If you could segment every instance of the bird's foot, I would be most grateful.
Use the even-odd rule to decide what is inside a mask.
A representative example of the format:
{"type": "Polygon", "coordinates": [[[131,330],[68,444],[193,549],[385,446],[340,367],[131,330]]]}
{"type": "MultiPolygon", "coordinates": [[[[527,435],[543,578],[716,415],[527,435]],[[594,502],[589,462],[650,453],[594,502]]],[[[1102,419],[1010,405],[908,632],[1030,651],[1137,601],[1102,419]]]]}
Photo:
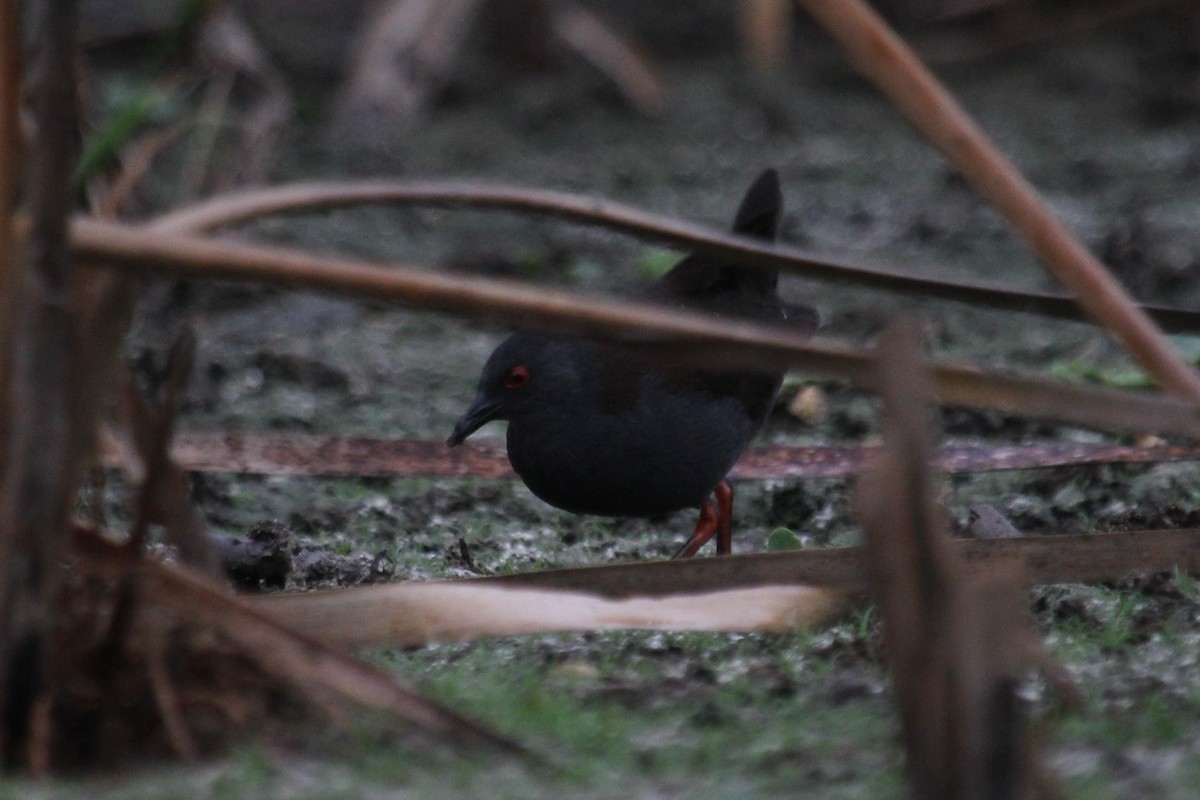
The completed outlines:
{"type": "Polygon", "coordinates": [[[717,540],[717,555],[730,555],[732,548],[732,518],[733,496],[732,485],[726,480],[722,480],[715,489],[716,506],[710,501],[705,501],[700,510],[700,516],[692,535],[672,557],[673,561],[692,557],[715,536],[717,540]]]}
{"type": "Polygon", "coordinates": [[[717,517],[717,555],[730,555],[732,551],[732,533],[733,489],[728,480],[722,480],[717,486],[715,490],[717,517]]]}

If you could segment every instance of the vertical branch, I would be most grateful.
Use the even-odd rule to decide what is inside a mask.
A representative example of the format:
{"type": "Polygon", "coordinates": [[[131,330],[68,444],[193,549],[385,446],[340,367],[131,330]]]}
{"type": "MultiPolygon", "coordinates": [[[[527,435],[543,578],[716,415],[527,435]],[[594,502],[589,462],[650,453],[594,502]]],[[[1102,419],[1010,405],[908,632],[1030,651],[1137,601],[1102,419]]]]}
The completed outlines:
{"type": "Polygon", "coordinates": [[[36,136],[30,147],[29,201],[31,225],[25,252],[24,277],[14,316],[10,372],[5,390],[9,441],[0,481],[0,751],[8,767],[23,760],[29,741],[32,710],[44,693],[47,681],[46,666],[57,564],[66,544],[70,505],[80,472],[74,441],[78,387],[72,384],[74,327],[70,309],[71,259],[67,223],[72,204],[72,176],[77,156],[77,112],[74,68],[77,9],[74,0],[46,0],[34,5],[36,40],[31,79],[36,136]]]}
{"type": "Polygon", "coordinates": [[[963,772],[965,735],[956,706],[955,634],[962,632],[954,618],[961,593],[960,579],[942,538],[928,463],[931,454],[930,419],[926,403],[931,385],[927,367],[919,360],[920,332],[912,321],[887,327],[877,346],[884,442],[876,468],[861,478],[857,494],[857,514],[864,528],[866,564],[869,580],[885,626],[885,637],[903,730],[914,797],[942,800],[967,797],[963,772]]]}
{"type": "Polygon", "coordinates": [[[762,75],[778,75],[785,65],[792,34],[791,7],[787,0],[741,0],[739,7],[739,31],[743,52],[757,72],[762,75]]]}
{"type": "Polygon", "coordinates": [[[884,443],[876,469],[861,480],[856,503],[866,538],[865,554],[870,583],[883,619],[897,705],[901,717],[913,796],[928,800],[954,800],[989,797],[998,800],[1022,800],[1052,796],[1052,778],[1037,760],[1015,692],[1030,663],[1038,660],[1038,644],[1027,623],[1017,587],[1022,586],[1018,564],[999,562],[986,578],[972,580],[949,545],[929,466],[932,448],[927,400],[932,381],[919,353],[920,330],[912,323],[890,326],[880,339],[878,365],[883,409],[884,443]]]}
{"type": "MultiPolygon", "coordinates": [[[[14,206],[20,181],[21,160],[20,105],[21,67],[20,14],[19,0],[0,0],[0,385],[4,385],[11,368],[12,321],[14,312],[19,263],[13,223],[14,206]]],[[[0,464],[5,461],[8,415],[5,408],[7,398],[0,393],[0,464]]]]}
{"type": "Polygon", "coordinates": [[[1136,361],[1165,389],[1193,401],[1200,401],[1200,376],[1172,349],[1156,326],[1105,268],[1049,210],[1035,188],[995,148],[978,126],[887,24],[861,0],[798,0],[838,42],[851,62],[880,89],[965,177],[1018,229],[1057,280],[1071,291],[1085,311],[1121,341],[1136,361]]]}
{"type": "MultiPolygon", "coordinates": [[[[167,502],[167,487],[174,473],[169,453],[171,439],[173,435],[179,398],[194,360],[195,338],[190,329],[184,329],[172,345],[168,361],[168,375],[162,402],[156,409],[146,408],[149,428],[143,450],[144,475],[139,493],[134,520],[127,548],[139,557],[145,546],[151,521],[167,502]]],[[[125,650],[126,637],[134,615],[139,587],[140,572],[134,568],[124,575],[115,592],[116,598],[106,640],[100,648],[101,657],[111,673],[117,669],[125,650]]]]}

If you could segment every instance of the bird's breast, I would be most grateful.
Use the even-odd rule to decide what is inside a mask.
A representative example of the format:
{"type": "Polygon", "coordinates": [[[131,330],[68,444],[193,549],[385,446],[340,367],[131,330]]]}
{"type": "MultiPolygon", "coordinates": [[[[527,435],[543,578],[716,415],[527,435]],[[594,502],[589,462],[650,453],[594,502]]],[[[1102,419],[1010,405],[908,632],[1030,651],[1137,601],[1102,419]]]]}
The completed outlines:
{"type": "Polygon", "coordinates": [[[608,412],[596,407],[543,409],[538,415],[511,420],[507,433],[508,454],[514,469],[533,493],[551,505],[577,513],[619,516],[654,516],[700,505],[739,458],[762,421],[752,418],[738,398],[713,396],[705,393],[662,394],[652,391],[634,407],[621,412],[608,412]]]}

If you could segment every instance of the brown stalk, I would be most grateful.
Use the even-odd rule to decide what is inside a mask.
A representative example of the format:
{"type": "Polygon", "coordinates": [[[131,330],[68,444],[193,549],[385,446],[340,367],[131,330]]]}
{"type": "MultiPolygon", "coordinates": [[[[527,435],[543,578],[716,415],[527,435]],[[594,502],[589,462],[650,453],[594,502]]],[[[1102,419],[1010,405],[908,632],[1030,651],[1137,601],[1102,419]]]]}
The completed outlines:
{"type": "Polygon", "coordinates": [[[739,4],[739,28],[742,50],[754,68],[761,74],[769,76],[778,74],[786,63],[792,34],[791,3],[787,0],[742,0],[739,4]]]}
{"type": "MultiPolygon", "coordinates": [[[[19,0],[0,0],[0,387],[8,387],[11,381],[14,323],[18,298],[22,292],[23,270],[14,218],[16,203],[20,186],[23,142],[20,111],[22,71],[21,17],[19,0]]],[[[9,390],[0,390],[0,464],[9,462],[11,456],[9,450],[11,415],[9,390]]]]}
{"type": "MultiPolygon", "coordinates": [[[[442,440],[393,439],[297,433],[182,431],[174,436],[171,460],[182,470],[282,475],[377,476],[515,479],[502,445],[479,443],[448,449],[442,440]]],[[[934,468],[939,472],[958,473],[1120,463],[1157,463],[1200,459],[1200,446],[1131,446],[1111,444],[1053,444],[1004,446],[945,446],[935,455],[934,468]]],[[[878,453],[878,447],[858,445],[763,446],[749,450],[728,475],[735,480],[786,478],[824,478],[853,476],[878,453]]],[[[102,438],[101,463],[109,467],[126,467],[126,450],[112,433],[102,438]]]]}
{"type": "Polygon", "coordinates": [[[174,433],[178,403],[193,365],[196,345],[195,336],[190,329],[184,327],[170,348],[163,396],[156,409],[147,409],[151,428],[141,450],[145,477],[133,528],[130,533],[128,545],[132,553],[141,553],[144,547],[150,521],[155,517],[154,507],[161,503],[162,488],[158,485],[164,481],[170,461],[169,450],[174,433]]]}
{"type": "Polygon", "coordinates": [[[635,109],[646,116],[656,116],[664,111],[665,103],[664,92],[659,74],[652,61],[629,37],[623,35],[610,23],[603,20],[592,11],[575,3],[561,0],[553,4],[551,15],[551,27],[555,36],[614,82],[635,109]]]}
{"type": "Polygon", "coordinates": [[[179,696],[172,685],[166,663],[166,643],[162,637],[156,637],[149,643],[146,658],[147,677],[153,693],[166,736],[176,754],[186,761],[193,762],[199,759],[199,749],[187,726],[180,708],[179,696]]]}
{"type": "Polygon", "coordinates": [[[7,451],[0,482],[0,706],[0,755],[9,767],[28,758],[33,708],[44,700],[48,677],[46,673],[57,565],[65,549],[71,501],[83,472],[80,417],[82,388],[75,379],[73,341],[75,326],[69,309],[72,259],[69,247],[68,220],[72,205],[71,177],[76,161],[77,111],[74,67],[76,8],[71,0],[59,0],[38,5],[37,50],[30,74],[36,132],[29,154],[31,180],[29,184],[30,229],[23,251],[26,265],[24,281],[19,278],[9,368],[3,390],[7,451]]]}
{"type": "MultiPolygon", "coordinates": [[[[109,397],[116,388],[123,431],[129,433],[130,447],[125,454],[132,460],[140,459],[139,465],[123,464],[130,472],[144,477],[155,415],[136,387],[128,367],[120,358],[121,345],[127,332],[137,297],[136,279],[130,276],[84,266],[77,271],[75,306],[81,332],[77,339],[80,348],[81,380],[95,387],[94,396],[109,397]]],[[[220,575],[219,564],[190,498],[188,475],[168,459],[154,473],[156,486],[149,496],[155,503],[147,522],[162,524],[168,541],[176,546],[184,562],[212,576],[220,575]]],[[[186,131],[183,125],[175,125],[171,129],[145,134],[121,154],[121,171],[102,188],[94,213],[103,218],[115,218],[162,150],[186,131]]]]}
{"type": "Polygon", "coordinates": [[[1022,234],[1058,281],[1075,294],[1079,303],[1095,321],[1111,332],[1158,383],[1170,392],[1194,402],[1200,401],[1200,377],[1167,343],[1161,332],[1096,258],[1051,213],[1033,186],[999,153],[973,121],[895,33],[861,0],[798,0],[841,45],[850,61],[879,87],[908,118],[1022,234]]]}
{"type": "Polygon", "coordinates": [[[919,356],[920,334],[916,324],[889,327],[879,342],[879,359],[885,444],[878,465],[861,480],[857,499],[866,541],[864,553],[871,589],[884,621],[884,633],[902,725],[913,796],[935,800],[990,797],[1001,799],[1034,797],[1034,769],[1026,727],[1015,693],[1036,643],[1019,610],[1019,564],[998,564],[987,579],[972,582],[949,546],[942,513],[935,504],[933,482],[928,466],[932,449],[928,408],[929,380],[919,356]]]}
{"type": "MultiPolygon", "coordinates": [[[[726,557],[592,566],[471,579],[530,588],[580,590],[608,597],[659,596],[665,594],[710,592],[755,586],[806,584],[861,592],[870,587],[863,563],[863,550],[858,547],[804,549],[792,552],[739,554],[726,557]]],[[[1175,569],[1190,573],[1200,570],[1200,528],[1173,530],[1152,530],[1088,534],[1052,534],[989,540],[953,540],[946,544],[971,579],[984,578],[1005,565],[1020,564],[1028,585],[1116,581],[1135,573],[1175,569]]]]}
{"type": "MultiPolygon", "coordinates": [[[[168,361],[168,375],[163,399],[159,407],[149,412],[149,429],[141,456],[144,465],[142,484],[139,490],[133,523],[126,546],[132,555],[140,555],[144,550],[151,522],[159,508],[165,504],[171,462],[169,452],[178,406],[178,398],[190,373],[195,351],[195,338],[187,329],[173,344],[168,361]]],[[[101,675],[110,676],[115,674],[123,657],[126,639],[136,608],[139,590],[139,570],[130,570],[119,579],[115,592],[114,608],[105,640],[100,646],[101,675]]]]}
{"type": "MultiPolygon", "coordinates": [[[[166,541],[175,546],[183,562],[215,579],[223,575],[217,554],[205,532],[205,522],[192,503],[189,474],[176,463],[172,453],[159,449],[164,434],[174,440],[173,420],[166,415],[167,409],[173,409],[190,367],[179,359],[191,361],[195,335],[186,324],[181,329],[169,355],[165,379],[166,394],[162,406],[156,409],[140,391],[127,364],[117,363],[119,410],[119,426],[101,428],[97,456],[98,464],[110,459],[130,475],[134,484],[141,484],[140,503],[130,541],[134,549],[140,549],[141,526],[153,523],[162,525],[166,541]]],[[[117,317],[120,322],[113,326],[113,333],[123,329],[130,309],[124,306],[117,317]]],[[[132,281],[127,277],[129,297],[113,297],[121,302],[132,301],[132,281]]],[[[109,359],[116,360],[115,352],[109,359]]]]}
{"type": "Polygon", "coordinates": [[[177,463],[173,454],[155,455],[153,444],[158,417],[136,387],[130,369],[122,363],[119,368],[124,429],[129,435],[119,439],[110,428],[106,437],[102,432],[101,464],[109,452],[118,466],[134,477],[134,482],[153,481],[154,487],[150,495],[149,521],[163,526],[165,540],[176,547],[180,558],[184,563],[213,578],[219,578],[222,574],[218,557],[206,533],[203,517],[193,505],[189,473],[177,463]],[[152,460],[158,463],[153,469],[148,466],[152,460]]]}
{"type": "Polygon", "coordinates": [[[186,127],[182,124],[177,124],[167,129],[147,132],[124,148],[120,154],[120,171],[108,181],[98,202],[93,210],[97,217],[118,219],[139,185],[149,172],[159,155],[185,133],[186,127]]]}
{"type": "MultiPolygon", "coordinates": [[[[736,259],[739,264],[784,270],[809,278],[850,284],[883,290],[1071,320],[1087,319],[1073,298],[1060,294],[1017,290],[983,282],[951,281],[915,276],[897,269],[883,269],[831,258],[787,246],[770,246],[613,202],[570,193],[500,185],[431,181],[357,181],[313,184],[296,184],[227,194],[158,216],[151,226],[165,233],[198,233],[250,222],[270,215],[303,213],[364,204],[418,205],[483,208],[543,214],[642,236],[711,256],[736,259]]],[[[1143,307],[1165,329],[1172,332],[1200,331],[1200,313],[1186,309],[1150,305],[1143,307]]]]}
{"type": "MultiPolygon", "coordinates": [[[[155,274],[164,272],[210,278],[267,281],[279,285],[336,292],[493,320],[505,320],[527,327],[638,341],[647,345],[670,346],[679,357],[700,359],[709,364],[735,360],[740,367],[799,367],[816,374],[839,379],[870,389],[874,386],[873,356],[844,347],[811,343],[786,329],[665,309],[641,303],[579,299],[567,293],[536,289],[513,282],[445,275],[401,266],[382,267],[357,261],[319,257],[277,247],[252,246],[169,234],[89,219],[77,219],[72,232],[79,257],[110,267],[155,274]]],[[[939,402],[1063,420],[1088,425],[1200,436],[1200,408],[1181,400],[1127,392],[1084,388],[1049,380],[989,374],[970,367],[942,364],[933,367],[935,392],[939,402]]]]}

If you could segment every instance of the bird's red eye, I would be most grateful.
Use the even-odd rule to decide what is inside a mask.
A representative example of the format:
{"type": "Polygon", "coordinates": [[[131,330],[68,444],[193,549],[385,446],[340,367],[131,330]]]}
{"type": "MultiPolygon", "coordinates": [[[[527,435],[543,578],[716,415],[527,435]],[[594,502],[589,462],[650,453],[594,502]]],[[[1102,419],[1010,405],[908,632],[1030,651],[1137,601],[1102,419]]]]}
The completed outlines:
{"type": "Polygon", "coordinates": [[[529,370],[523,366],[516,366],[509,369],[504,378],[504,387],[511,389],[520,388],[526,385],[529,381],[531,376],[529,370]]]}

